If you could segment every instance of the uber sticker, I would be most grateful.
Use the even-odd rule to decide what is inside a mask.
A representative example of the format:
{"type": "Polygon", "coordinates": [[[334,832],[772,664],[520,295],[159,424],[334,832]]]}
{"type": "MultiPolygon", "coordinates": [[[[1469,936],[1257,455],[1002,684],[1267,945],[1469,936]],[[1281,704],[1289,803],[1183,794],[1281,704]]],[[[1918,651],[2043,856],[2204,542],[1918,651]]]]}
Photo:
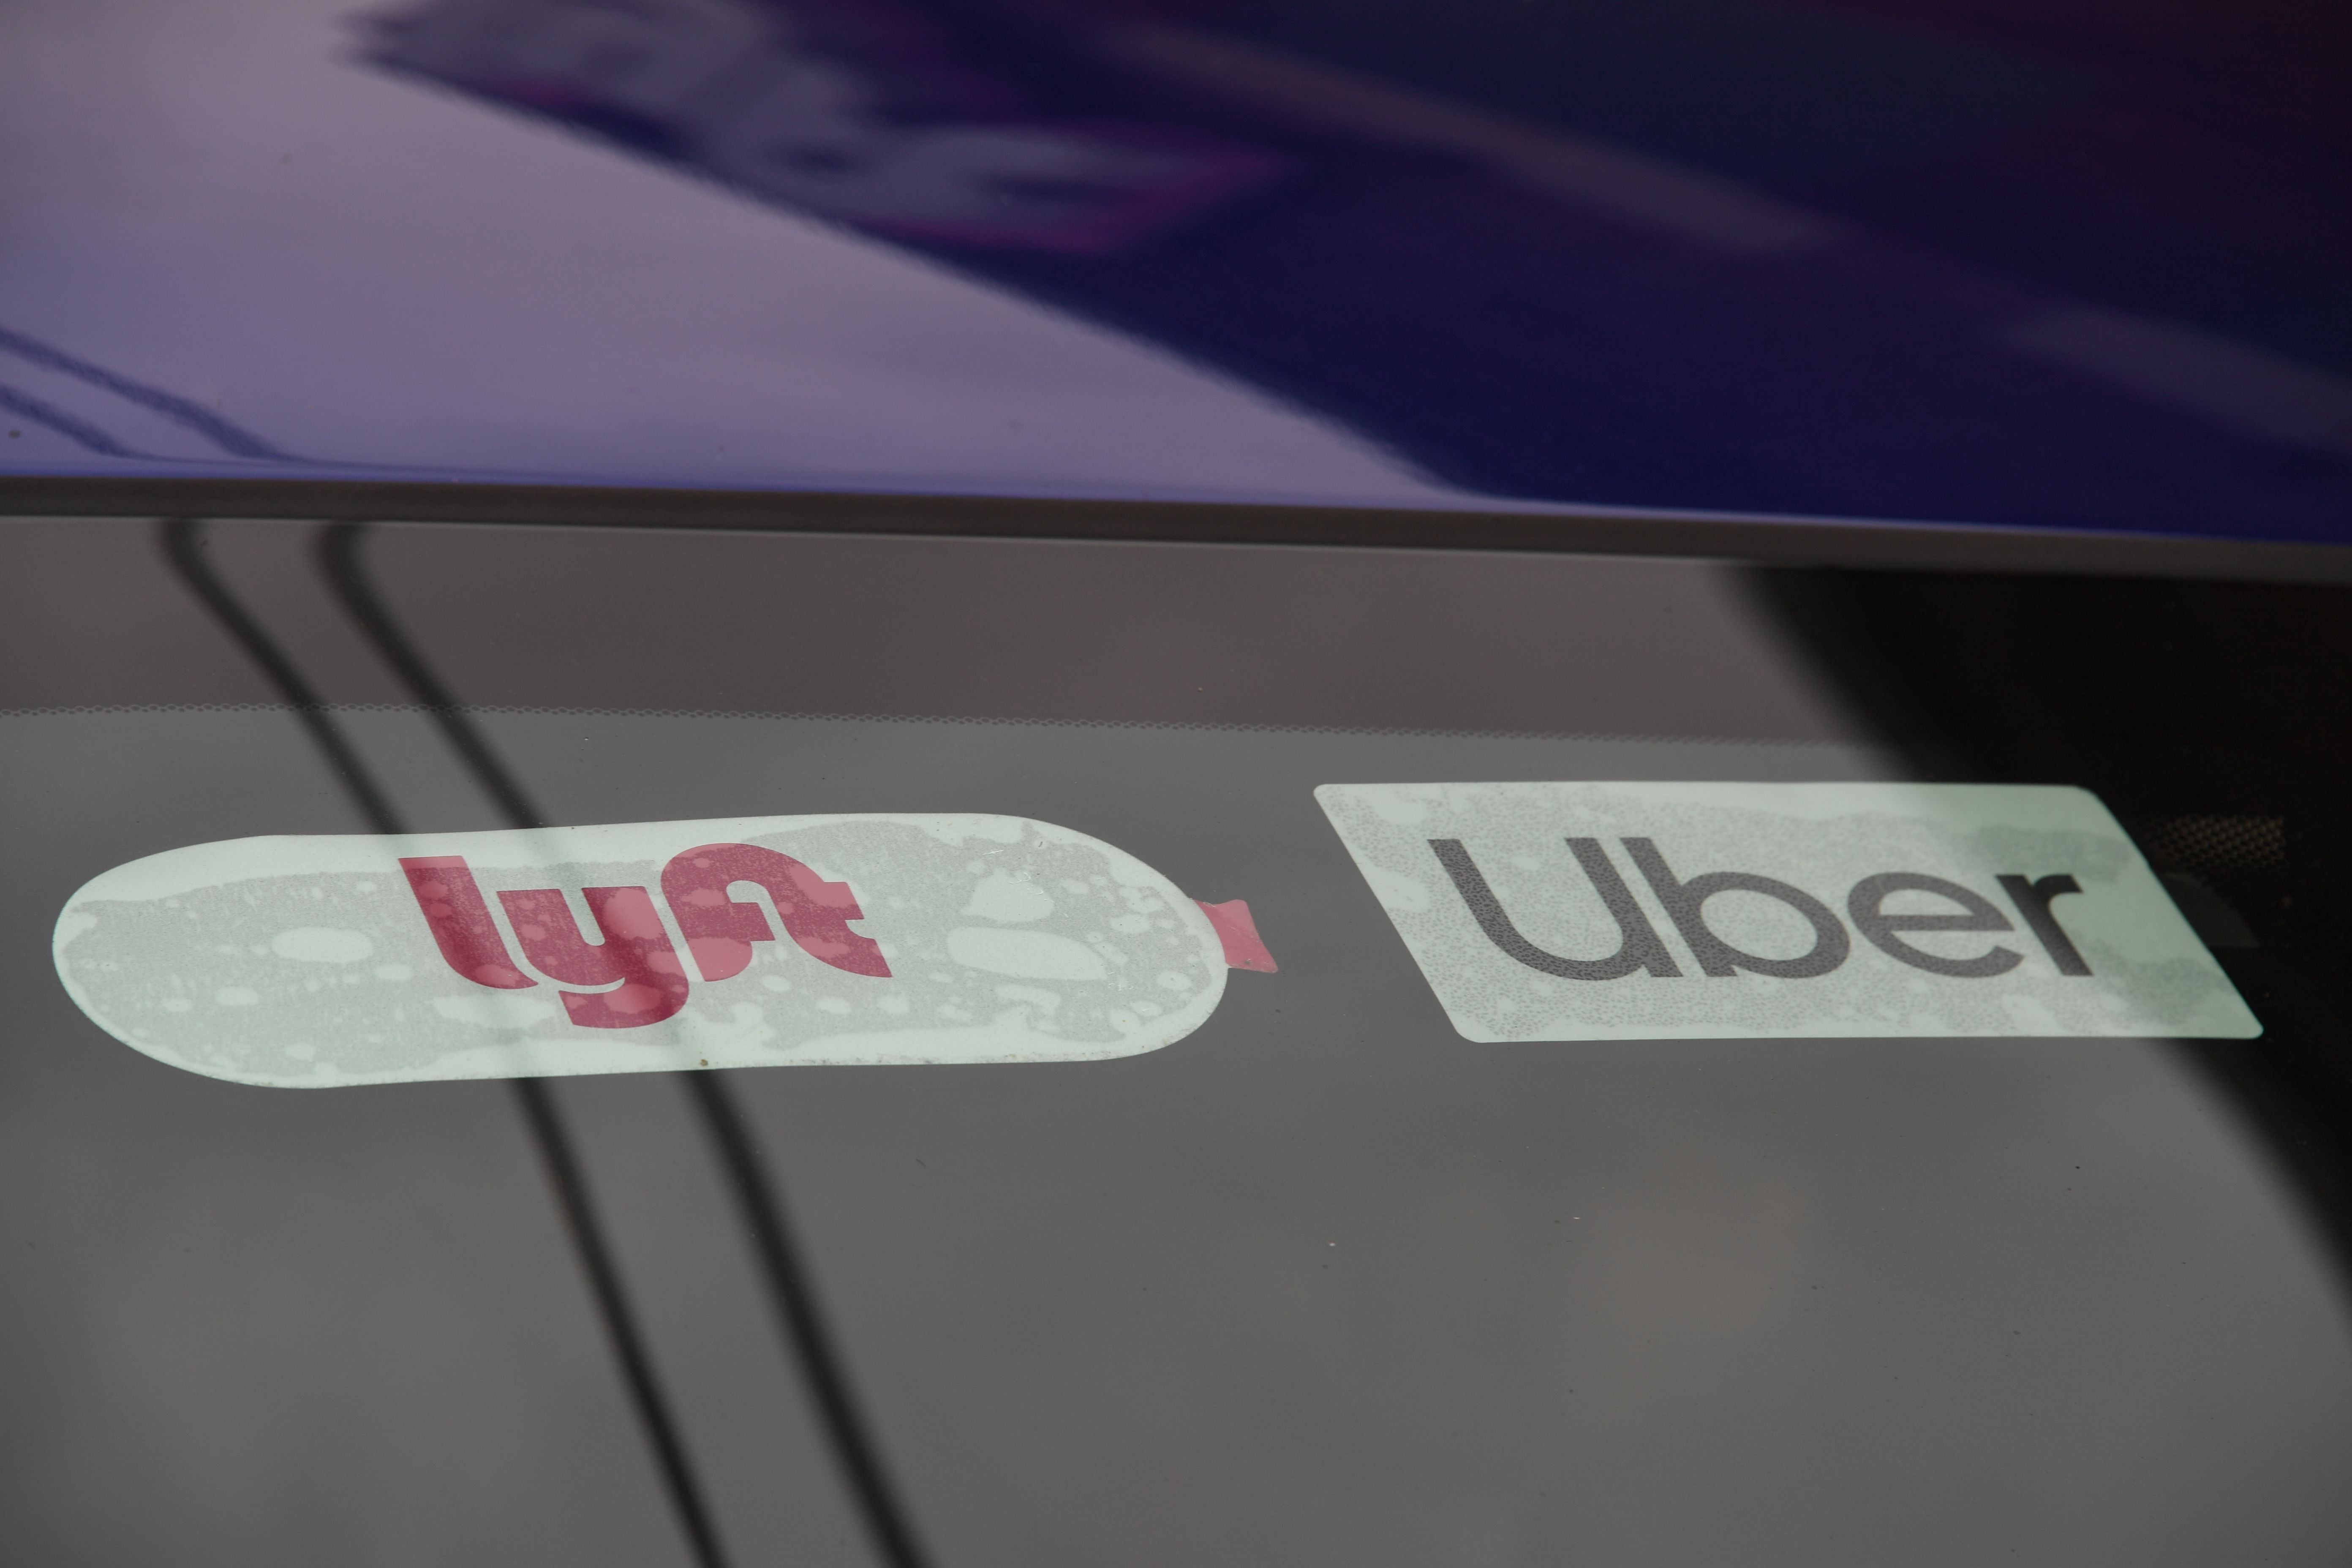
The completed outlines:
{"type": "Polygon", "coordinates": [[[175,1067],[251,1084],[304,1086],[778,1064],[869,1064],[1071,1060],[1134,1055],[1176,1042],[1209,1018],[1231,966],[1273,969],[1242,901],[1202,907],[1130,854],[1068,828],[1004,816],[877,815],[755,818],[430,835],[249,838],[172,850],[105,872],[73,896],[56,926],[55,962],[73,1001],[115,1037],[175,1067]]]}
{"type": "Polygon", "coordinates": [[[1475,1041],[1835,1036],[2100,1036],[2252,1038],[2262,1028],[2118,825],[2094,795],[2078,788],[2003,785],[1478,783],[1321,785],[1316,796],[1461,1036],[1475,1041]]]}

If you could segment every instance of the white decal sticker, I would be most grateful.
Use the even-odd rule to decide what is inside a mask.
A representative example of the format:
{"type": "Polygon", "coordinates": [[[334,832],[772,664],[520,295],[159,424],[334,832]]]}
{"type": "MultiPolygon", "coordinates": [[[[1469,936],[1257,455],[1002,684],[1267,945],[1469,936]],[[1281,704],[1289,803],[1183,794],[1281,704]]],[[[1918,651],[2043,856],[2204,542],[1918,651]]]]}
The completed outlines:
{"type": "Polygon", "coordinates": [[[170,1065],[240,1082],[294,1087],[740,1066],[1079,1060],[1139,1054],[1181,1040],[1213,1013],[1229,967],[1274,968],[1241,900],[1203,908],[1129,854],[1080,833],[1034,821],[997,816],[872,816],[756,818],[391,837],[264,837],[170,850],[103,873],[73,896],[55,928],[56,966],[75,1003],[114,1037],[170,1065]]]}
{"type": "Polygon", "coordinates": [[[2094,795],[2076,788],[1998,785],[1498,783],[1321,785],[1317,797],[1461,1036],[1483,1042],[1676,1037],[2054,1036],[2252,1038],[2262,1028],[2115,819],[2094,795]]]}

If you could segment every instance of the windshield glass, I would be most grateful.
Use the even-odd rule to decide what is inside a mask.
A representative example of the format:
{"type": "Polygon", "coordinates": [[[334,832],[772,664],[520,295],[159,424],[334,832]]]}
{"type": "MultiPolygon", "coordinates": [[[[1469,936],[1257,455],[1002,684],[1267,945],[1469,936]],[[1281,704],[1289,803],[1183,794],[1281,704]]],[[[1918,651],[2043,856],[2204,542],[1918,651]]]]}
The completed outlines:
{"type": "Polygon", "coordinates": [[[25,1561],[1107,1562],[2334,1562],[2352,1539],[2340,1458],[2352,1436],[2339,900],[2344,589],[1803,570],[1567,555],[569,529],[93,520],[0,528],[9,992],[24,1000],[0,1088],[11,1411],[0,1534],[25,1561]],[[114,868],[207,844],[331,835],[382,859],[382,916],[235,914],[259,875],[230,861],[152,899],[155,932],[112,949],[131,892],[70,931],[58,916],[114,868]],[[660,889],[677,957],[641,974],[738,1056],[685,1073],[663,1023],[584,1028],[576,1002],[641,984],[570,964],[626,946],[618,884],[660,889]],[[852,838],[793,852],[797,820],[923,822],[954,890],[937,960],[852,838]],[[267,1087],[377,1070],[332,1011],[417,987],[419,1020],[512,1055],[339,1088],[267,1087]],[[2009,856],[1866,894],[1851,869],[1924,876],[1855,846],[1906,810],[1927,836],[1965,814],[2009,856]],[[2202,1012],[2111,984],[2103,887],[2125,887],[2202,1012]],[[672,880],[690,846],[772,836],[814,881],[672,880]],[[1129,1051],[1083,1049],[1089,986],[1127,986],[1132,943],[1182,949],[1120,994],[1129,1051]],[[541,931],[495,835],[531,835],[580,942],[541,931]],[[464,869],[517,987],[458,967],[464,869]],[[2032,984],[2053,1010],[1969,1013],[1964,988],[2032,984]],[[637,824],[652,848],[580,848],[557,829],[637,824]],[[105,999],[114,974],[164,987],[143,1024],[105,999]],[[1004,859],[1048,825],[1075,871],[1004,859]],[[965,1043],[885,1048],[826,1057],[919,1024],[965,1043]],[[1702,1017],[1593,1000],[1728,995],[1702,1017]],[[1576,925],[1542,900],[1591,885],[1576,925]]]}

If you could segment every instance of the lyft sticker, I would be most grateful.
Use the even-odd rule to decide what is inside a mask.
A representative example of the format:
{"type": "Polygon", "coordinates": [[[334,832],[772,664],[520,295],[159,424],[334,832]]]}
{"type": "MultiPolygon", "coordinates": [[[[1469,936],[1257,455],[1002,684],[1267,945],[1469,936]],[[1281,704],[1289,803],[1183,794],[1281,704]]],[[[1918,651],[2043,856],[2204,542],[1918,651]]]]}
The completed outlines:
{"type": "Polygon", "coordinates": [[[1483,1042],[1676,1037],[2054,1036],[2252,1038],[2262,1028],[2118,825],[2094,795],[2069,787],[1985,785],[1524,783],[1321,785],[1317,797],[1461,1036],[1483,1042]]]}
{"type": "Polygon", "coordinates": [[[75,1003],[115,1037],[175,1067],[251,1084],[308,1086],[760,1065],[1051,1061],[1130,1056],[1181,1040],[1213,1013],[1229,967],[1275,968],[1242,901],[1198,905],[1156,871],[1109,844],[1048,824],[1002,816],[905,816],[775,817],[428,835],[250,838],[171,850],[103,873],[73,896],[56,926],[55,963],[75,1003]]]}

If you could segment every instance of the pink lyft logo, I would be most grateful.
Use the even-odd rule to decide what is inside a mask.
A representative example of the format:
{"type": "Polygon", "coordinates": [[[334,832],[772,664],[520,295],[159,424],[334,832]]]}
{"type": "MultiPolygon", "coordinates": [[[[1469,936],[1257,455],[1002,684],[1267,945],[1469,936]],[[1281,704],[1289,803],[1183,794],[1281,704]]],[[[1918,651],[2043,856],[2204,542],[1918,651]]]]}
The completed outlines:
{"type": "MultiPolygon", "coordinates": [[[[892,973],[877,941],[850,930],[847,922],[866,918],[848,884],[828,880],[792,857],[755,846],[733,843],[698,846],[671,858],[660,876],[662,894],[704,982],[722,981],[741,973],[751,964],[753,942],[775,940],[767,916],[757,903],[730,898],[727,889],[736,882],[751,881],[768,893],[789,937],[809,956],[846,973],[887,979],[892,973]]],[[[561,985],[612,989],[559,991],[569,1021],[585,1028],[631,1028],[661,1022],[684,1007],[691,983],[646,887],[586,887],[582,892],[604,941],[586,942],[560,889],[502,890],[498,896],[528,964],[561,985]]],[[[487,988],[513,991],[539,984],[514,960],[464,857],[401,858],[400,864],[445,963],[459,975],[487,988]]],[[[1256,931],[1244,900],[1200,904],[1212,921],[1230,967],[1271,973],[1277,967],[1256,931]]]]}
{"type": "MultiPolygon", "coordinates": [[[[662,892],[704,980],[719,981],[740,973],[751,962],[751,942],[775,939],[766,915],[755,903],[729,899],[726,889],[736,881],[751,881],[768,892],[789,936],[810,956],[848,973],[886,978],[891,973],[877,942],[847,927],[864,914],[846,883],[829,881],[789,856],[751,845],[714,844],[688,849],[668,860],[661,876],[662,892]]],[[[560,992],[570,1022],[587,1028],[627,1028],[657,1023],[684,1006],[690,981],[646,887],[595,887],[582,889],[604,942],[586,942],[560,889],[504,890],[498,895],[528,963],[564,986],[615,986],[612,990],[560,992]]],[[[463,856],[404,858],[399,861],[443,957],[455,973],[485,987],[519,990],[538,984],[513,960],[463,856]]]]}

